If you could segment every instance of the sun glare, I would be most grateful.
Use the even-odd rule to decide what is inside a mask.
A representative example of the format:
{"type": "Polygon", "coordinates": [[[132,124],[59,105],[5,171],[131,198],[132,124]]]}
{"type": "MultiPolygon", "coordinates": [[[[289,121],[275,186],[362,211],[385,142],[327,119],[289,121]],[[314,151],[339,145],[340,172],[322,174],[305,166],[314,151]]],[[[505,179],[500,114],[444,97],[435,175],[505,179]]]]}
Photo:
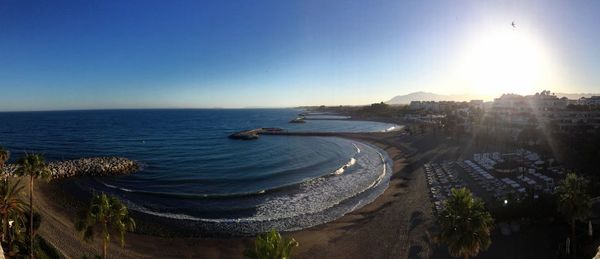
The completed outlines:
{"type": "Polygon", "coordinates": [[[518,28],[508,28],[486,34],[482,37],[474,39],[467,46],[460,69],[463,80],[469,89],[482,96],[496,96],[503,93],[514,93],[523,94],[530,93],[548,86],[551,73],[549,60],[543,46],[536,41],[530,34],[518,28]]]}

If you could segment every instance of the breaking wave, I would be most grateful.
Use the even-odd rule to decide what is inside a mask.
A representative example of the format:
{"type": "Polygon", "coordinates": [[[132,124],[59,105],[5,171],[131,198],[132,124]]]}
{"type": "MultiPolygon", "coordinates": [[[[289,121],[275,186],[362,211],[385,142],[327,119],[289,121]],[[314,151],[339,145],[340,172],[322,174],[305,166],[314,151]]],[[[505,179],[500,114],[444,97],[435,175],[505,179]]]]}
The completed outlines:
{"type": "MultiPolygon", "coordinates": [[[[125,202],[135,211],[159,217],[180,220],[213,224],[215,228],[222,228],[229,233],[252,234],[262,232],[274,227],[280,230],[296,230],[324,223],[340,217],[369,203],[381,194],[388,187],[391,170],[391,163],[385,152],[376,147],[362,143],[353,143],[357,152],[343,168],[344,172],[328,175],[308,180],[294,186],[276,190],[261,191],[250,196],[242,196],[237,198],[244,199],[244,203],[255,203],[253,214],[241,217],[217,217],[213,218],[199,216],[192,213],[183,213],[153,209],[148,206],[135,204],[125,198],[125,202]]],[[[119,187],[103,184],[108,187],[113,188],[119,187]]]]}

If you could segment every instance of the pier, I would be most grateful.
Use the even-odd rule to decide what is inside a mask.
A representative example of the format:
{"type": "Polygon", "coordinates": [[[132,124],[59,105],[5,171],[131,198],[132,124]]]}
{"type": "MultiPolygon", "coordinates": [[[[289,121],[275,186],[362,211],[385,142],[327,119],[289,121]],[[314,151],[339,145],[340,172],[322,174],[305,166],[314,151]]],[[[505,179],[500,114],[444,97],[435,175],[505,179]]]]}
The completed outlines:
{"type": "Polygon", "coordinates": [[[228,136],[232,139],[249,140],[253,140],[258,139],[261,134],[275,134],[284,132],[284,130],[280,128],[256,128],[258,129],[247,130],[234,133],[228,136]]]}
{"type": "MultiPolygon", "coordinates": [[[[259,128],[257,129],[247,130],[234,133],[228,136],[232,139],[249,140],[254,140],[258,139],[262,135],[268,135],[291,136],[323,136],[330,137],[334,136],[341,137],[349,137],[363,135],[366,133],[352,132],[300,132],[288,131],[283,129],[277,128],[259,128]]],[[[384,132],[370,132],[367,134],[373,135],[388,134],[397,131],[388,131],[384,132]]]]}

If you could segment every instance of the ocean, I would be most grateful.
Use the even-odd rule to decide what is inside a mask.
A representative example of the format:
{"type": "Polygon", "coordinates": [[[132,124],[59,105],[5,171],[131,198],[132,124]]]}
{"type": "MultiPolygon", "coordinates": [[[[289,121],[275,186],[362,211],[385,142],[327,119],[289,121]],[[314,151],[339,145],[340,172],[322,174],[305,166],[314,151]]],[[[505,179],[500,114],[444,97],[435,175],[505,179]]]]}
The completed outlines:
{"type": "Polygon", "coordinates": [[[336,132],[376,132],[396,129],[398,125],[376,122],[347,120],[343,117],[320,116],[328,120],[308,120],[304,123],[289,123],[301,110],[291,109],[174,109],[170,110],[107,110],[40,112],[12,112],[0,113],[0,144],[12,151],[14,160],[25,152],[41,152],[50,160],[72,159],[95,156],[123,156],[138,161],[142,166],[142,170],[131,175],[110,177],[82,177],[69,180],[73,186],[89,192],[105,192],[119,197],[134,211],[160,217],[201,223],[212,232],[252,234],[275,228],[282,230],[297,230],[333,220],[372,201],[386,189],[391,171],[391,163],[386,153],[373,145],[336,137],[262,136],[257,140],[249,141],[233,140],[226,137],[233,132],[261,127],[278,127],[289,131],[336,132]]]}

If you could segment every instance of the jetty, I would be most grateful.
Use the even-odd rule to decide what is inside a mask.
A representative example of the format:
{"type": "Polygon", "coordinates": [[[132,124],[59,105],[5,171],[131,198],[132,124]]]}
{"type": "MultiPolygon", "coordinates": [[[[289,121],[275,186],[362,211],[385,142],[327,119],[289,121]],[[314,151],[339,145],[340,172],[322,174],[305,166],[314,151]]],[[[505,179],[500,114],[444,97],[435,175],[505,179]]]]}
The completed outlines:
{"type": "Polygon", "coordinates": [[[284,130],[280,128],[256,128],[258,129],[247,130],[234,133],[228,136],[232,139],[249,140],[253,140],[258,139],[261,134],[272,134],[284,132],[284,130]]]}
{"type": "Polygon", "coordinates": [[[298,117],[294,119],[290,121],[288,122],[290,123],[305,123],[305,117],[298,117]]]}
{"type": "Polygon", "coordinates": [[[349,120],[352,118],[349,116],[341,116],[337,117],[303,117],[303,120],[349,120]]]}
{"type": "MultiPolygon", "coordinates": [[[[88,158],[84,158],[71,160],[57,161],[52,161],[48,163],[48,167],[51,173],[51,179],[59,179],[78,176],[104,176],[127,175],[138,171],[140,168],[139,164],[135,161],[124,157],[92,157],[88,158]]],[[[5,166],[5,172],[12,174],[18,170],[19,165],[15,164],[10,164],[5,166]]]]}
{"type": "MultiPolygon", "coordinates": [[[[259,128],[255,129],[242,131],[229,135],[229,138],[233,139],[246,140],[254,140],[258,139],[262,135],[268,135],[291,136],[347,136],[358,135],[362,133],[340,132],[309,132],[289,131],[278,128],[259,128]]],[[[376,132],[372,134],[377,134],[376,132]]]]}

